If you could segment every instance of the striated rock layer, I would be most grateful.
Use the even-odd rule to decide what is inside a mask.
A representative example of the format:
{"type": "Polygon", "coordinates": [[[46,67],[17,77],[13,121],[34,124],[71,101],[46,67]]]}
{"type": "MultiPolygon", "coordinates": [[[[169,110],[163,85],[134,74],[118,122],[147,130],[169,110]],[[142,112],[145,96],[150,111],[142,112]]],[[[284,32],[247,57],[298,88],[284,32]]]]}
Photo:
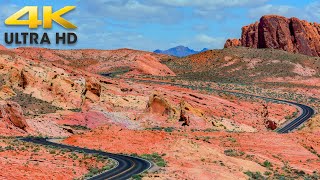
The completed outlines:
{"type": "Polygon", "coordinates": [[[255,48],[266,48],[279,49],[295,53],[299,53],[311,56],[320,56],[320,25],[316,23],[310,23],[304,20],[300,20],[297,18],[291,18],[289,19],[282,16],[270,15],[266,15],[261,18],[260,21],[242,28],[242,36],[240,40],[235,39],[226,41],[225,48],[231,47],[240,46],[255,48]]]}

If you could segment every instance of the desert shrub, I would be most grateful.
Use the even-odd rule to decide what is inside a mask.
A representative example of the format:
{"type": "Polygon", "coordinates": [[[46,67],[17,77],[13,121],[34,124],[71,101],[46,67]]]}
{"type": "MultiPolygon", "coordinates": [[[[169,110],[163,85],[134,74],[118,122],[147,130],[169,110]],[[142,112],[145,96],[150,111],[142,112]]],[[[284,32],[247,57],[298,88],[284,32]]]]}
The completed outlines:
{"type": "Polygon", "coordinates": [[[238,141],[234,138],[230,137],[229,139],[228,137],[228,141],[233,142],[234,143],[238,141]]]}
{"type": "Polygon", "coordinates": [[[235,150],[233,149],[227,149],[229,150],[225,150],[224,153],[225,155],[234,157],[239,156],[240,156],[244,155],[244,152],[235,150]]]}
{"type": "Polygon", "coordinates": [[[263,166],[267,168],[271,168],[273,166],[272,163],[267,160],[263,162],[263,166]]]}
{"type": "Polygon", "coordinates": [[[174,128],[170,127],[166,127],[165,129],[164,127],[164,131],[167,132],[173,132],[174,128]]]}
{"type": "Polygon", "coordinates": [[[80,130],[89,130],[91,129],[85,126],[79,125],[70,125],[64,124],[64,126],[67,126],[73,128],[71,129],[80,130]]]}
{"type": "Polygon", "coordinates": [[[163,127],[155,126],[157,127],[147,128],[145,129],[147,130],[156,131],[160,131],[164,130],[166,132],[172,132],[176,129],[173,127],[163,127]]]}
{"type": "Polygon", "coordinates": [[[132,178],[132,180],[142,180],[143,176],[144,175],[138,174],[137,175],[133,175],[132,178]]]}
{"type": "Polygon", "coordinates": [[[80,108],[76,108],[74,109],[70,109],[70,111],[75,112],[81,112],[83,110],[80,108]]]}

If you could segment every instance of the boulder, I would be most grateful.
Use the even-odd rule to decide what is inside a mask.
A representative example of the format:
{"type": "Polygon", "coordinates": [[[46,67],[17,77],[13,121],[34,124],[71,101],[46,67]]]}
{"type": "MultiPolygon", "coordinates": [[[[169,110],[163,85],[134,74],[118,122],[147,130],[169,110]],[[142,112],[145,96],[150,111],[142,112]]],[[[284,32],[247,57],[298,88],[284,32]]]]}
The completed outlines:
{"type": "Polygon", "coordinates": [[[152,94],[149,99],[147,106],[147,111],[151,113],[156,114],[163,116],[167,116],[168,118],[169,119],[176,118],[177,114],[178,116],[177,109],[173,106],[175,105],[171,105],[167,99],[161,95],[157,94],[152,94]]]}
{"type": "Polygon", "coordinates": [[[241,41],[238,39],[228,39],[225,44],[224,47],[227,48],[232,47],[236,47],[241,46],[241,41]]]}
{"type": "Polygon", "coordinates": [[[269,120],[268,119],[265,123],[267,129],[273,130],[277,129],[278,126],[276,122],[269,120]]]}

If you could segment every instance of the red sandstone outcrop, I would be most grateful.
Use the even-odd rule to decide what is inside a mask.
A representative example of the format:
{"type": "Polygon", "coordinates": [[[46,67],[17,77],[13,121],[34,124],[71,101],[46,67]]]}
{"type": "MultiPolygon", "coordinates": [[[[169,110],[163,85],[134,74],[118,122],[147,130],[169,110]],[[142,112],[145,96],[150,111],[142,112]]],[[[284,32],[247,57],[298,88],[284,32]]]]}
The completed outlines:
{"type": "Polygon", "coordinates": [[[0,119],[3,119],[7,124],[12,125],[19,128],[25,131],[28,126],[25,119],[23,115],[22,109],[21,109],[20,105],[14,102],[6,101],[0,101],[0,119]]]}
{"type": "Polygon", "coordinates": [[[234,47],[241,46],[241,41],[238,39],[228,39],[225,44],[224,46],[225,48],[234,47]]]}
{"type": "Polygon", "coordinates": [[[156,94],[152,94],[150,97],[149,101],[147,105],[147,111],[148,111],[152,113],[157,114],[164,116],[168,116],[169,119],[173,118],[177,115],[177,111],[173,104],[172,106],[170,103],[170,102],[161,95],[156,94]]]}
{"type": "Polygon", "coordinates": [[[273,130],[277,129],[278,126],[276,122],[269,120],[268,119],[265,123],[267,129],[273,130]]]}
{"type": "Polygon", "coordinates": [[[268,15],[262,17],[259,22],[246,26],[242,28],[242,32],[241,43],[240,43],[235,40],[227,40],[225,46],[226,48],[230,47],[241,46],[255,48],[266,48],[279,49],[295,53],[299,53],[311,56],[320,56],[320,25],[316,23],[310,23],[304,20],[300,20],[297,18],[290,18],[290,19],[280,16],[272,15],[268,15]]]}

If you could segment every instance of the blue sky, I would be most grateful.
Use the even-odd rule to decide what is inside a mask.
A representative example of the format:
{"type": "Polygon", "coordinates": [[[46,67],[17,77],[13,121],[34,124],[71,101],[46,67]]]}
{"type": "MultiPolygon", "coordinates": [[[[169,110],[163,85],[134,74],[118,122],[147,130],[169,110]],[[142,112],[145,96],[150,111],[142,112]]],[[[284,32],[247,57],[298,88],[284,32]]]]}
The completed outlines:
{"type": "MultiPolygon", "coordinates": [[[[67,5],[74,5],[78,8],[64,17],[78,26],[76,32],[78,36],[78,43],[74,46],[70,47],[50,45],[51,48],[83,48],[106,49],[129,48],[152,51],[156,49],[166,49],[180,45],[188,46],[196,50],[199,50],[205,47],[211,49],[222,48],[226,39],[231,38],[239,38],[241,33],[241,27],[259,20],[262,15],[269,14],[276,14],[288,17],[294,16],[303,19],[314,22],[320,22],[320,0],[212,0],[208,1],[202,0],[14,0],[0,0],[0,16],[2,23],[9,16],[16,11],[27,5],[34,5],[39,6],[50,5],[56,10],[67,5]]],[[[29,31],[28,27],[6,27],[3,23],[0,27],[0,32],[14,32],[29,31]]],[[[67,31],[57,25],[48,33],[67,31]]],[[[40,27],[36,32],[44,32],[40,27]]],[[[3,44],[3,34],[0,39],[3,44]]]]}

